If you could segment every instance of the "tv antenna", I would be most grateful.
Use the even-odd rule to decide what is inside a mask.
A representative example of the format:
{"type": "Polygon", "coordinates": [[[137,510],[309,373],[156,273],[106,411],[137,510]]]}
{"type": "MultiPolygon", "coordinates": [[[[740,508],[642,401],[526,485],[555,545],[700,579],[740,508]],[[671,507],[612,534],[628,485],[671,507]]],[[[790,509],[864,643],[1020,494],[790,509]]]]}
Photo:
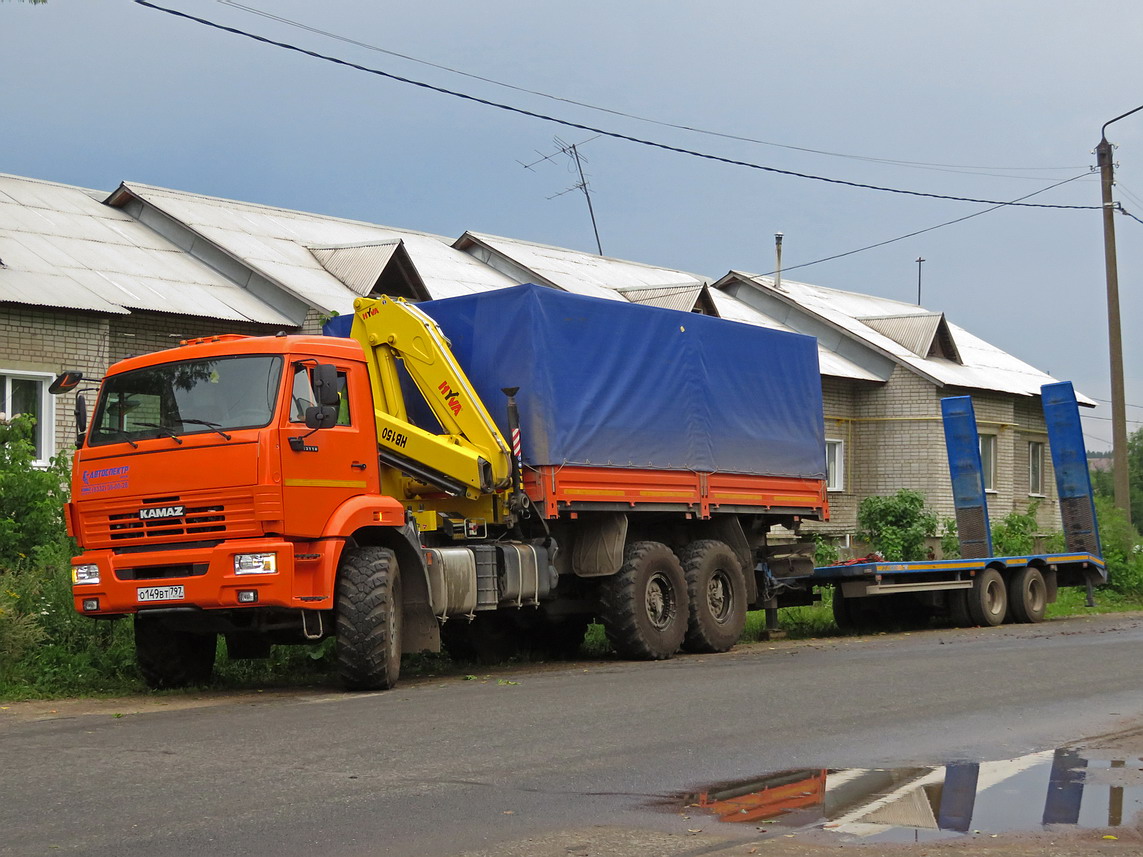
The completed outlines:
{"type": "Polygon", "coordinates": [[[562,155],[568,159],[568,166],[579,176],[579,181],[562,191],[546,198],[550,200],[578,190],[583,192],[587,204],[599,255],[603,255],[599,234],[593,207],[589,185],[582,166],[588,160],[579,152],[579,147],[598,138],[597,135],[579,143],[567,143],[558,136],[553,138],[554,144],[558,147],[556,151],[548,154],[537,151],[541,158],[531,163],[517,162],[527,169],[531,170],[541,163],[553,161],[557,156],[562,155]]]}

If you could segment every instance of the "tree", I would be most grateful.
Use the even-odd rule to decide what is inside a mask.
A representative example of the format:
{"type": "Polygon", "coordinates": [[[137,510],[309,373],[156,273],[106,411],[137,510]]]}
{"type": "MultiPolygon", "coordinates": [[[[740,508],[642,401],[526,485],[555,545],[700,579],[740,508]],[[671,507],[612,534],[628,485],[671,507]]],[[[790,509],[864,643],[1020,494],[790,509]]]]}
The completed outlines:
{"type": "MultiPolygon", "coordinates": [[[[1128,474],[1130,494],[1130,503],[1132,520],[1137,523],[1143,523],[1143,427],[1129,436],[1128,445],[1128,474]]],[[[1097,497],[1114,498],[1114,474],[1108,470],[1091,470],[1093,490],[1097,497]]]]}

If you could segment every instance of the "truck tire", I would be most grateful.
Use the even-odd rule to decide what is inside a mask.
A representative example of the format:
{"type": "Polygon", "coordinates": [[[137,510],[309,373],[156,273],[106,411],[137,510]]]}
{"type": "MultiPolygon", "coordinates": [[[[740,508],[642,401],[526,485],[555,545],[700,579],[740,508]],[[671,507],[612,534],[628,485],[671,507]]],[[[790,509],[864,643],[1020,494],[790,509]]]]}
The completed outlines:
{"type": "Polygon", "coordinates": [[[1039,623],[1045,618],[1047,603],[1047,587],[1041,571],[1037,568],[1029,566],[1016,570],[1013,574],[1008,587],[1009,609],[1013,619],[1020,623],[1039,623]]]}
{"type": "Polygon", "coordinates": [[[346,548],[340,561],[335,595],[337,664],[340,678],[344,687],[351,690],[372,690],[389,689],[395,685],[399,677],[401,653],[401,584],[398,564],[394,552],[386,548],[374,546],[346,548]]]}
{"type": "Polygon", "coordinates": [[[600,592],[601,620],[608,640],[621,657],[639,660],[660,660],[672,657],[682,644],[686,633],[688,618],[686,579],[677,557],[667,546],[657,542],[641,541],[628,545],[623,566],[616,574],[602,582],[600,592]]]}
{"type": "Polygon", "coordinates": [[[719,540],[699,540],[689,544],[680,558],[686,579],[689,604],[688,625],[683,644],[684,651],[696,653],[720,653],[730,650],[739,639],[745,626],[746,610],[746,586],[740,562],[728,545],[719,540]]]}
{"type": "Polygon", "coordinates": [[[198,634],[168,628],[161,619],[138,612],[134,618],[134,631],[137,665],[147,686],[152,689],[169,689],[209,683],[212,676],[217,648],[217,634],[198,634]]]}
{"type": "Polygon", "coordinates": [[[888,614],[883,603],[885,596],[845,597],[840,586],[834,586],[832,594],[832,610],[835,623],[842,632],[849,633],[866,633],[880,629],[888,624],[888,614]]]}
{"type": "Polygon", "coordinates": [[[967,591],[968,611],[974,624],[986,627],[998,626],[1003,622],[1007,611],[1007,588],[999,571],[993,568],[987,568],[975,576],[972,589],[967,591]]]}

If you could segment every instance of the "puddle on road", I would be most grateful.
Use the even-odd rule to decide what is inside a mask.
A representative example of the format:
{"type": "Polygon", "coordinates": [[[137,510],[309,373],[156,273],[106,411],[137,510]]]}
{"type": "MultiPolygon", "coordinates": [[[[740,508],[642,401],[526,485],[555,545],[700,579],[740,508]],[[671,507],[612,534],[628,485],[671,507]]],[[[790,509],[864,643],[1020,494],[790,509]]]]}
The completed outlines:
{"type": "Polygon", "coordinates": [[[686,806],[709,812],[723,822],[753,824],[766,829],[825,829],[853,841],[882,842],[911,842],[1067,827],[1090,828],[1117,827],[1129,823],[1143,807],[1143,760],[1095,750],[1058,749],[1002,761],[888,769],[812,769],[777,772],[755,780],[717,784],[687,796],[686,806]]]}

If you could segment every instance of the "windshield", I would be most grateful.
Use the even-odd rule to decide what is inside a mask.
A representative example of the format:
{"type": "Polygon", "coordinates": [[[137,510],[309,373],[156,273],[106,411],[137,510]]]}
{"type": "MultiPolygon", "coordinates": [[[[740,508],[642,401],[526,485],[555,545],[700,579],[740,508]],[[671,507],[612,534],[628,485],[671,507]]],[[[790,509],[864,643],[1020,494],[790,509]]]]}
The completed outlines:
{"type": "Polygon", "coordinates": [[[274,412],[282,366],[282,357],[257,355],[175,362],[113,376],[105,380],[87,443],[93,446],[158,437],[205,433],[216,433],[228,438],[224,430],[261,427],[269,424],[274,412]]]}

